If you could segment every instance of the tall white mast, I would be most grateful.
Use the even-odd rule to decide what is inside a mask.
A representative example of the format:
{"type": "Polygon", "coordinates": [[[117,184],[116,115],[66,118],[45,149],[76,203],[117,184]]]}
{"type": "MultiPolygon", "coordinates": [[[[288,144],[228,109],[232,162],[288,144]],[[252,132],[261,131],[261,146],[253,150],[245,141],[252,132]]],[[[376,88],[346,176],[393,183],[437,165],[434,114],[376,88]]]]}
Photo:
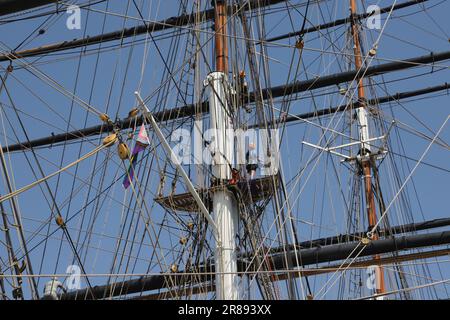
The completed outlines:
{"type": "Polygon", "coordinates": [[[228,190],[225,184],[231,179],[231,166],[234,155],[234,134],[232,114],[227,102],[228,82],[227,78],[228,60],[226,29],[227,19],[227,5],[225,0],[215,0],[215,39],[216,71],[208,75],[207,80],[209,87],[210,124],[215,139],[212,150],[213,156],[212,170],[213,178],[213,212],[215,223],[218,229],[215,257],[216,285],[216,298],[223,300],[235,300],[239,298],[237,267],[236,238],[238,231],[238,210],[236,200],[232,192],[228,190]]]}

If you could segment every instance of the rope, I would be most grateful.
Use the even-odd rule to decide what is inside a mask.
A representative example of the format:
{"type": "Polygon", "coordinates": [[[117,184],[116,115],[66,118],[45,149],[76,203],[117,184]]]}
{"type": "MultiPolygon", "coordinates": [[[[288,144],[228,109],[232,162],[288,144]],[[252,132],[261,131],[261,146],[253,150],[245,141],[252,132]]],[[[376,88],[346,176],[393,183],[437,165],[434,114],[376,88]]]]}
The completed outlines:
{"type": "Polygon", "coordinates": [[[0,197],[0,203],[18,195],[19,194],[24,192],[45,181],[62,172],[74,166],[84,160],[92,156],[107,147],[108,147],[115,142],[113,141],[108,144],[100,146],[91,151],[82,157],[73,162],[57,171],[50,174],[30,184],[15,191],[0,197]]]}

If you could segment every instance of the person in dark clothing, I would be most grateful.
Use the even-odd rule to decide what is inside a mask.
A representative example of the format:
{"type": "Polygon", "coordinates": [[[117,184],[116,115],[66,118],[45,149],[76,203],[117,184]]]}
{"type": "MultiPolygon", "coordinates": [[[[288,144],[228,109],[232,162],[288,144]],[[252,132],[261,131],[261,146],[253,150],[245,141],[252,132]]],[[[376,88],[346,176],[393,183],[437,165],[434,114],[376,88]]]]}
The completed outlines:
{"type": "Polygon", "coordinates": [[[255,175],[256,175],[256,171],[258,168],[258,159],[255,144],[251,143],[249,145],[249,149],[246,154],[246,168],[248,176],[250,180],[254,179],[255,175]]]}

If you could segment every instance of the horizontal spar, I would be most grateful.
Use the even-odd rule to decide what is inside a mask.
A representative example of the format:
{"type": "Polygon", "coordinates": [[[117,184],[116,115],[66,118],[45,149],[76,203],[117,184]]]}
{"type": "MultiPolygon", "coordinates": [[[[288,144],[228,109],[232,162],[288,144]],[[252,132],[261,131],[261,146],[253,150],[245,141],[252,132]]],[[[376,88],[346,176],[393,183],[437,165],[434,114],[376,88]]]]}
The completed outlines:
{"type": "MultiPolygon", "coordinates": [[[[338,244],[307,249],[297,250],[299,265],[297,266],[302,266],[342,260],[345,259],[351,259],[356,256],[361,257],[369,256],[413,249],[431,246],[445,245],[450,243],[450,231],[443,231],[434,233],[426,234],[403,236],[372,241],[366,247],[357,242],[338,244]]],[[[278,270],[284,268],[285,262],[285,253],[281,253],[271,257],[274,269],[278,270]]],[[[294,264],[296,260],[294,251],[292,251],[287,255],[290,256],[294,264]]]]}
{"type": "MultiPolygon", "coordinates": [[[[358,71],[355,70],[316,78],[310,80],[300,81],[287,85],[264,89],[262,91],[264,100],[270,94],[272,98],[283,97],[286,92],[293,93],[297,93],[329,86],[351,81],[358,75],[358,71]]],[[[11,152],[49,145],[88,137],[111,131],[114,125],[98,125],[82,129],[46,137],[3,147],[3,152],[11,152]]],[[[396,62],[387,63],[369,67],[366,72],[366,76],[377,75],[419,66],[423,64],[427,64],[444,60],[450,59],[450,51],[438,53],[414,58],[396,62]]],[[[158,122],[178,119],[195,115],[196,111],[196,106],[191,104],[154,113],[155,118],[158,122]]],[[[141,125],[143,121],[142,116],[137,119],[131,118],[126,118],[118,121],[114,124],[121,129],[127,129],[132,127],[141,125]]],[[[206,113],[209,111],[208,102],[203,102],[198,113],[206,113]]],[[[254,102],[255,93],[250,93],[250,102],[254,102]]],[[[404,98],[401,93],[392,97],[404,98]]]]}
{"type": "MultiPolygon", "coordinates": [[[[266,42],[272,42],[293,37],[300,36],[300,37],[307,33],[316,32],[326,29],[346,24],[351,22],[351,17],[339,19],[332,22],[326,23],[319,25],[306,28],[302,31],[299,31],[288,33],[267,39],[263,40],[266,42]]],[[[391,10],[394,11],[422,3],[429,0],[413,0],[391,6],[385,7],[380,9],[380,14],[389,13],[391,10]]],[[[364,13],[356,15],[356,19],[364,19],[372,15],[374,13],[364,13]]]]}
{"type": "MultiPolygon", "coordinates": [[[[350,264],[327,266],[320,268],[312,268],[310,269],[304,268],[300,270],[292,272],[280,271],[282,272],[273,272],[272,281],[282,281],[293,277],[306,276],[314,276],[333,272],[344,269],[348,270],[364,268],[376,265],[383,266],[422,259],[426,259],[446,256],[450,254],[450,249],[444,249],[440,250],[436,250],[402,255],[398,255],[393,257],[385,257],[378,259],[373,259],[360,261],[350,264]]],[[[213,282],[209,283],[204,283],[179,289],[166,290],[161,292],[129,298],[129,300],[152,300],[167,299],[171,297],[176,297],[189,296],[199,294],[204,294],[215,290],[215,286],[213,282]]]]}
{"type": "MultiPolygon", "coordinates": [[[[450,249],[444,249],[435,251],[422,252],[390,257],[384,257],[380,259],[364,261],[358,261],[351,264],[328,266],[317,269],[304,269],[300,272],[290,272],[290,277],[296,277],[300,275],[305,276],[312,276],[336,271],[339,267],[344,268],[357,268],[366,267],[374,265],[384,265],[434,257],[443,256],[450,254],[450,249]]],[[[435,228],[445,227],[450,225],[450,218],[442,218],[421,222],[391,227],[389,230],[380,230],[379,234],[382,236],[419,231],[435,228]]],[[[318,239],[302,242],[298,244],[299,249],[309,248],[319,246],[323,246],[345,242],[357,241],[366,235],[359,231],[358,233],[346,234],[318,239]]],[[[214,290],[214,283],[208,285],[202,284],[186,289],[180,289],[162,292],[141,297],[135,299],[147,299],[167,298],[173,296],[183,296],[189,294],[199,294],[214,290]]],[[[277,282],[288,278],[288,273],[276,273],[274,277],[277,282]]],[[[286,249],[281,247],[279,248],[273,248],[270,253],[280,252],[286,249]]],[[[293,246],[287,246],[292,250],[293,246]]]]}
{"type": "Polygon", "coordinates": [[[333,85],[337,85],[341,83],[352,81],[358,77],[363,75],[366,77],[385,74],[389,72],[398,71],[427,64],[433,64],[433,63],[445,60],[450,59],[450,51],[444,51],[446,52],[432,53],[428,55],[421,56],[404,60],[397,61],[371,66],[362,70],[355,70],[324,76],[320,76],[309,80],[299,81],[286,85],[278,86],[262,90],[263,97],[266,99],[270,96],[275,97],[281,97],[287,94],[292,94],[320,88],[333,85]]]}
{"type": "MultiPolygon", "coordinates": [[[[396,226],[392,227],[388,230],[384,229],[379,231],[378,233],[380,237],[386,237],[390,235],[395,235],[405,233],[414,232],[443,227],[450,226],[450,218],[440,218],[436,219],[427,221],[396,226]]],[[[357,233],[345,234],[328,237],[307,241],[305,241],[298,243],[298,249],[303,249],[321,246],[324,246],[341,243],[357,241],[362,238],[365,237],[367,232],[355,232],[357,233]]],[[[272,248],[269,253],[274,253],[286,250],[286,245],[278,248],[272,248]]],[[[287,248],[292,251],[294,247],[291,245],[287,248]]]]}
{"type": "Polygon", "coordinates": [[[56,5],[57,1],[59,0],[0,0],[0,16],[4,16],[5,15],[22,11],[30,9],[47,5],[52,3],[56,5]]]}
{"type": "MultiPolygon", "coordinates": [[[[192,276],[188,274],[175,274],[173,275],[155,275],[142,277],[135,279],[118,282],[112,284],[96,286],[92,287],[92,289],[82,289],[62,294],[60,300],[92,300],[94,295],[96,299],[101,299],[142,292],[162,289],[163,288],[169,288],[172,286],[176,286],[187,282],[192,276]]],[[[208,276],[197,276],[195,277],[203,282],[209,281],[214,278],[213,274],[208,276]]]]}
{"type": "MultiPolygon", "coordinates": [[[[86,138],[113,131],[114,127],[124,130],[135,126],[140,126],[143,122],[143,117],[139,116],[137,119],[133,118],[125,118],[116,122],[114,124],[107,124],[97,125],[78,130],[68,132],[49,136],[31,141],[3,147],[3,152],[10,152],[22,150],[26,150],[32,148],[44,146],[50,146],[62,142],[86,138]]],[[[192,111],[195,107],[193,104],[185,106],[163,111],[153,113],[154,118],[158,122],[173,120],[190,116],[192,115],[192,111]]],[[[205,101],[201,106],[201,112],[204,113],[208,111],[208,105],[205,101]]]]}
{"type": "MultiPolygon", "coordinates": [[[[102,34],[95,35],[82,38],[45,45],[38,47],[7,54],[0,55],[0,62],[14,60],[19,58],[23,58],[58,52],[113,41],[120,40],[149,32],[153,33],[179,27],[187,26],[194,23],[197,13],[186,14],[154,22],[150,22],[145,24],[141,24],[134,27],[122,29],[102,34]]],[[[287,1],[285,0],[252,0],[250,6],[245,6],[242,10],[247,11],[251,8],[270,6],[287,1]]],[[[206,21],[214,20],[214,9],[200,11],[199,16],[206,21]]],[[[240,6],[234,5],[227,8],[231,12],[238,10],[240,6]]],[[[5,2],[19,2],[10,0],[5,2]]],[[[20,1],[23,2],[32,2],[30,1],[20,1]]]]}
{"type": "MultiPolygon", "coordinates": [[[[346,259],[354,251],[357,253],[361,250],[354,250],[358,248],[363,249],[359,257],[371,256],[375,254],[381,254],[433,246],[445,245],[450,243],[450,231],[446,231],[427,234],[404,236],[394,238],[371,241],[366,247],[362,246],[357,242],[338,244],[308,249],[301,249],[296,251],[300,262],[299,267],[346,259]]],[[[95,286],[91,289],[82,289],[66,293],[61,296],[61,300],[79,300],[92,299],[90,292],[98,299],[131,294],[174,287],[174,284],[188,284],[192,274],[186,273],[187,274],[161,275],[153,275],[106,285],[95,286]]],[[[283,270],[285,265],[285,253],[280,253],[268,257],[275,271],[283,270]]],[[[203,278],[200,282],[207,281],[211,281],[214,277],[214,266],[198,271],[209,275],[196,275],[196,279],[203,278]]],[[[286,254],[293,260],[295,260],[294,252],[291,251],[286,254]]],[[[244,265],[240,265],[240,272],[247,270],[244,265]]],[[[252,267],[248,270],[252,273],[252,267]]]]}
{"type": "MultiPolygon", "coordinates": [[[[73,40],[60,42],[20,51],[9,54],[0,55],[0,62],[14,60],[18,58],[31,57],[51,53],[74,49],[111,41],[120,40],[137,35],[145,34],[150,31],[155,32],[185,26],[193,23],[196,13],[169,18],[165,20],[143,24],[131,28],[127,28],[111,32],[73,40]]],[[[260,7],[264,7],[284,2],[287,0],[252,0],[249,5],[244,6],[242,10],[247,11],[260,7]]],[[[317,31],[343,24],[349,22],[349,17],[324,24],[311,27],[304,30],[303,34],[317,31]]],[[[209,9],[199,13],[202,18],[206,21],[214,19],[214,9],[209,9]]],[[[393,10],[404,8],[427,0],[418,0],[416,1],[409,1],[405,3],[394,6],[393,10]]],[[[286,34],[278,37],[265,40],[267,42],[278,40],[297,35],[297,33],[286,34]]],[[[239,9],[237,5],[227,7],[230,13],[239,9]]],[[[382,8],[381,13],[387,12],[387,8],[382,8]]],[[[370,14],[361,14],[361,18],[368,16],[370,14]]],[[[6,2],[17,2],[17,0],[13,1],[9,0],[6,2]]],[[[22,1],[27,3],[30,1],[22,1]]]]}
{"type": "MultiPolygon", "coordinates": [[[[370,106],[405,99],[450,89],[450,84],[444,82],[444,84],[436,86],[411,91],[401,92],[391,95],[381,97],[374,99],[367,100],[366,104],[370,106]]],[[[339,106],[320,109],[315,111],[288,116],[283,120],[278,120],[274,122],[268,122],[268,126],[272,125],[275,123],[287,123],[299,121],[333,114],[337,112],[348,110],[350,104],[344,104],[339,106]]],[[[354,108],[358,108],[360,104],[357,100],[351,105],[353,109],[354,108]]],[[[250,128],[260,127],[257,125],[252,125],[248,127],[250,128]]]]}

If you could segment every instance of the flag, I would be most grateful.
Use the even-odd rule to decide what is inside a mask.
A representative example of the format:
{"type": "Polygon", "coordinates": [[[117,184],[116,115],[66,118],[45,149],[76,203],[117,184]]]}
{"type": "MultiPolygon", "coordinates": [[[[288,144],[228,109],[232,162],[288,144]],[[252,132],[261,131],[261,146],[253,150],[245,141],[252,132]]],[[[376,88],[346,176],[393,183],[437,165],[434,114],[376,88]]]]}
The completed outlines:
{"type": "Polygon", "coordinates": [[[149,145],[149,141],[147,133],[144,125],[142,124],[133,150],[131,156],[131,162],[123,181],[123,185],[126,190],[130,185],[133,179],[134,173],[134,168],[138,158],[138,154],[142,151],[149,145]]]}

